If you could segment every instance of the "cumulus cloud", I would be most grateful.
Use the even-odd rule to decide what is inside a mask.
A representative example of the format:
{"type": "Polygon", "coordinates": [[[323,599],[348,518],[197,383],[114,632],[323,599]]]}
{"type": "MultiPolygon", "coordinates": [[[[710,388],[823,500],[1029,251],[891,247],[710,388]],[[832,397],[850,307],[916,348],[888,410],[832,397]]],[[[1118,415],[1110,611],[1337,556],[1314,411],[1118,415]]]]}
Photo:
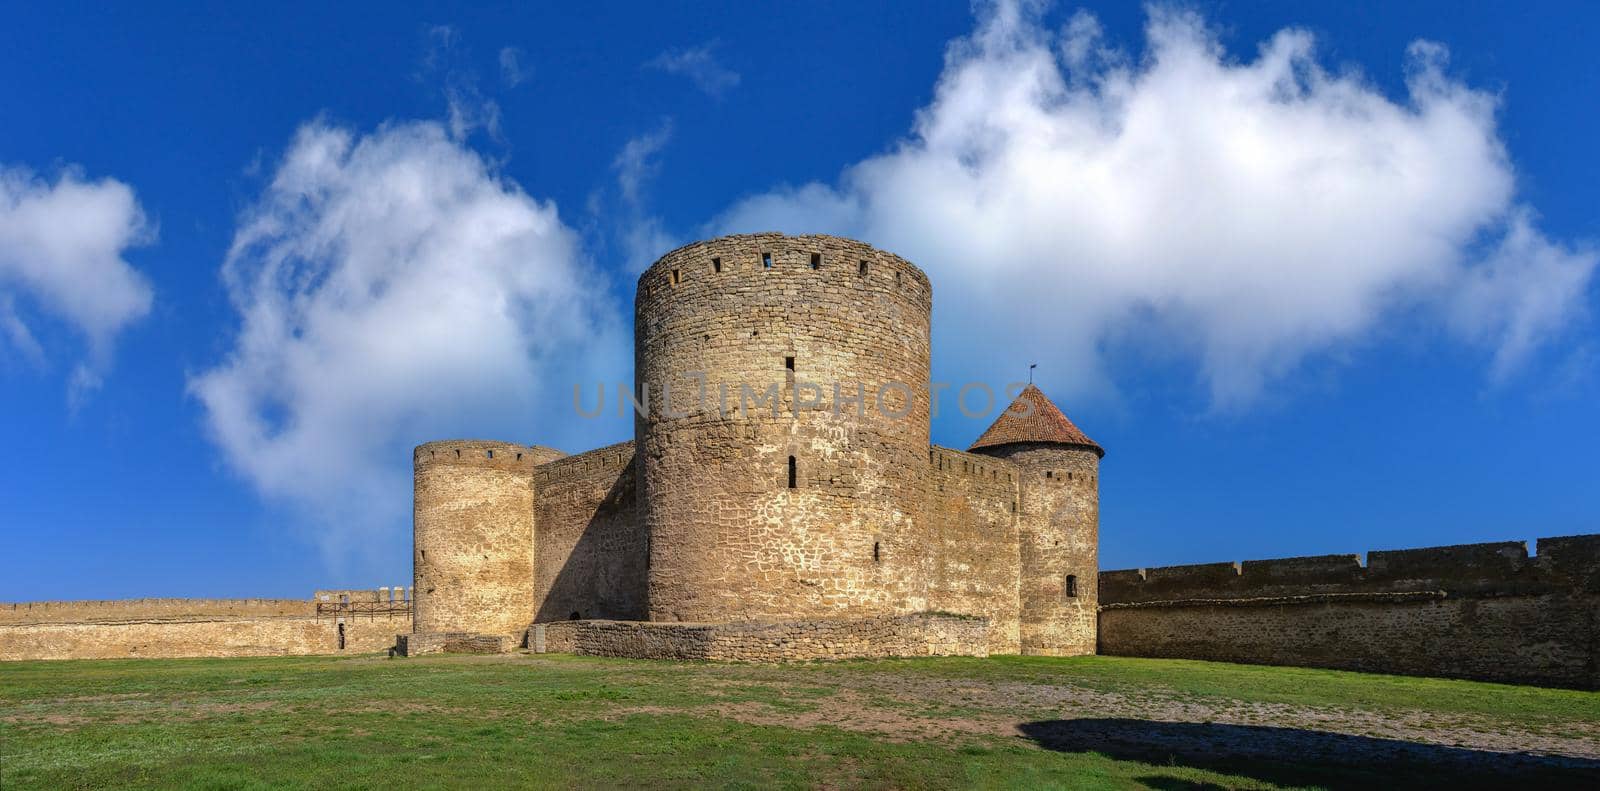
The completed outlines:
{"type": "Polygon", "coordinates": [[[697,47],[665,51],[645,65],[665,72],[686,77],[701,91],[714,98],[718,98],[739,84],[741,78],[739,74],[725,67],[713,56],[714,41],[697,47]]]}
{"type": "Polygon", "coordinates": [[[154,240],[154,231],[128,185],[112,179],[89,180],[75,170],[65,171],[53,184],[22,168],[0,168],[0,328],[11,348],[37,364],[45,361],[49,353],[32,328],[43,316],[65,323],[82,336],[87,348],[86,358],[77,363],[69,381],[69,392],[75,401],[97,386],[111,359],[116,335],[149,312],[153,293],[148,280],[124,259],[128,249],[154,240]]]}
{"type": "Polygon", "coordinates": [[[626,347],[614,306],[603,297],[607,285],[582,254],[578,237],[559,217],[555,206],[527,194],[436,122],[386,126],[369,135],[317,121],[301,127],[259,198],[242,216],[221,273],[241,324],[223,361],[190,379],[190,390],[203,404],[210,433],[233,467],[265,494],[310,512],[335,563],[360,555],[376,566],[403,562],[411,445],[433,439],[471,435],[559,445],[591,443],[593,429],[559,417],[575,382],[616,381],[626,370],[626,347]]]}
{"type": "Polygon", "coordinates": [[[1449,77],[1443,47],[1422,41],[1410,48],[1405,97],[1391,98],[1357,74],[1323,67],[1309,32],[1281,30],[1247,60],[1230,56],[1196,14],[1156,8],[1149,13],[1145,51],[1136,56],[1107,45],[1093,16],[1081,12],[1058,30],[1045,26],[1039,4],[1003,2],[982,8],[976,31],[951,45],[932,102],[918,113],[909,135],[884,153],[848,167],[837,182],[778,189],[747,197],[712,223],[713,231],[828,231],[858,236],[905,255],[928,269],[937,286],[946,361],[1000,381],[1034,358],[1063,391],[1093,389],[1106,380],[1107,350],[1160,347],[1194,360],[1217,408],[1243,406],[1310,356],[1362,340],[1398,311],[1418,308],[1458,334],[1493,349],[1495,376],[1507,376],[1583,313],[1583,294],[1596,266],[1596,252],[1546,240],[1514,195],[1515,174],[1495,125],[1496,97],[1449,77]]]}

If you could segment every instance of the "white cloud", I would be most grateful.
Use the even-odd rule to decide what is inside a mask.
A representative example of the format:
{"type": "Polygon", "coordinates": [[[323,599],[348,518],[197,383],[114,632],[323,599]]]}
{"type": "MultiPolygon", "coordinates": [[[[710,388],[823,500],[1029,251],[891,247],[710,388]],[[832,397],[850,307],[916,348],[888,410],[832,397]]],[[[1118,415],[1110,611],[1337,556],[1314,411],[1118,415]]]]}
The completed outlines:
{"type": "Polygon", "coordinates": [[[738,85],[741,79],[739,74],[721,65],[714,57],[713,50],[715,46],[714,41],[697,47],[667,51],[648,62],[646,66],[689,78],[697,88],[713,98],[717,98],[738,85]]]}
{"type": "Polygon", "coordinates": [[[44,362],[48,353],[29,324],[34,312],[65,322],[84,337],[87,348],[86,358],[77,364],[68,384],[74,400],[96,387],[112,356],[115,338],[121,331],[150,312],[153,291],[147,279],[125,260],[127,249],[153,241],[154,231],[128,185],[110,178],[92,182],[73,169],[65,172],[52,184],[22,168],[0,168],[0,326],[13,349],[34,362],[44,362]]]}
{"type": "MultiPolygon", "coordinates": [[[[477,72],[471,65],[459,32],[450,25],[437,25],[426,28],[423,54],[417,79],[422,82],[439,81],[446,102],[447,122],[452,137],[458,141],[481,129],[492,139],[501,139],[499,104],[480,90],[477,72]]],[[[503,76],[506,62],[506,50],[502,50],[500,57],[503,76]]]]}
{"type": "Polygon", "coordinates": [[[626,270],[631,273],[640,273],[663,254],[680,245],[679,239],[666,231],[661,220],[647,212],[643,191],[659,170],[658,155],[671,139],[673,128],[672,119],[664,119],[656,130],[630,139],[614,158],[612,165],[621,199],[621,229],[620,240],[626,261],[626,270]]]}
{"type": "Polygon", "coordinates": [[[1246,61],[1229,56],[1194,14],[1154,9],[1147,24],[1147,49],[1138,57],[1105,46],[1094,18],[1080,12],[1058,33],[1045,28],[1038,5],[1005,2],[983,8],[976,32],[951,45],[932,102],[918,113],[910,135],[887,152],[848,167],[836,186],[812,184],[750,196],[712,223],[713,231],[828,231],[858,236],[905,255],[928,269],[936,285],[942,350],[963,372],[1001,380],[1034,359],[1064,392],[1103,386],[1106,349],[1130,342],[1177,349],[1198,363],[1216,406],[1245,405],[1309,356],[1363,339],[1398,310],[1419,307],[1465,337],[1493,346],[1497,375],[1508,374],[1582,312],[1583,293],[1597,262],[1593,249],[1572,250],[1544,239],[1514,200],[1514,173],[1495,125],[1496,98],[1446,76],[1443,47],[1421,41],[1411,48],[1406,98],[1390,99],[1356,73],[1327,71],[1319,62],[1308,32],[1282,30],[1246,61]]]}
{"type": "Polygon", "coordinates": [[[513,88],[526,81],[528,77],[527,69],[521,64],[522,52],[518,47],[504,47],[499,52],[498,59],[503,83],[509,88],[513,88]]]}
{"type": "Polygon", "coordinates": [[[551,444],[586,444],[595,428],[561,417],[575,381],[615,380],[626,370],[627,348],[603,277],[597,275],[555,208],[526,194],[435,122],[388,126],[366,136],[316,121],[301,127],[263,194],[242,216],[222,274],[242,321],[229,353],[216,367],[192,378],[189,387],[204,405],[209,430],[233,467],[265,494],[311,512],[334,561],[360,556],[376,567],[403,562],[411,445],[422,441],[466,435],[551,444]]]}

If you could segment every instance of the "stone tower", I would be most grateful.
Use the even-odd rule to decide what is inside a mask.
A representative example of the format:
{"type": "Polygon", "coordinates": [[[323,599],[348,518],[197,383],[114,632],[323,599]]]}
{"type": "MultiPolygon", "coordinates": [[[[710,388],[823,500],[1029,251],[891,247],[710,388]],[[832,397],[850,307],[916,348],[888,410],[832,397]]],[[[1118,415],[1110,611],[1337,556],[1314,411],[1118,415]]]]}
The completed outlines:
{"type": "Polygon", "coordinates": [[[1014,462],[1020,469],[1018,519],[1020,566],[1020,641],[1022,654],[1071,655],[1095,653],[1098,588],[1098,464],[1105,451],[1072,423],[1038,388],[1030,384],[968,450],[1014,462]]]}
{"type": "Polygon", "coordinates": [[[914,533],[921,514],[929,444],[928,397],[931,287],[923,271],[897,256],[842,237],[765,234],[726,237],[688,245],[667,254],[640,275],[636,297],[636,377],[651,399],[648,416],[636,420],[639,516],[649,541],[649,618],[656,621],[730,621],[903,613],[924,608],[926,548],[914,533]]]}
{"type": "Polygon", "coordinates": [[[483,440],[449,440],[425,443],[414,450],[414,632],[463,632],[519,638],[534,614],[534,467],[561,454],[550,449],[483,440]]]}

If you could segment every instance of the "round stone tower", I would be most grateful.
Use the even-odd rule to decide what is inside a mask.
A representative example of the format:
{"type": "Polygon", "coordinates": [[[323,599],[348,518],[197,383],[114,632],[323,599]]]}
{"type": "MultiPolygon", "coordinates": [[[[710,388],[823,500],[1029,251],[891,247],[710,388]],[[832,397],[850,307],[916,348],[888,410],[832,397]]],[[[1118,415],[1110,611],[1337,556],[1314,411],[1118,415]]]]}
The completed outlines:
{"type": "Polygon", "coordinates": [[[640,517],[650,541],[649,610],[652,621],[726,621],[885,614],[923,609],[926,551],[912,536],[921,514],[929,443],[928,396],[931,288],[926,275],[904,259],[862,243],[836,237],[765,234],[726,237],[685,246],[666,255],[640,275],[636,297],[636,377],[652,403],[636,424],[640,517]]]}
{"type": "Polygon", "coordinates": [[[503,442],[475,440],[447,440],[423,444],[414,449],[414,558],[413,629],[417,633],[450,632],[520,636],[533,618],[534,518],[533,466],[549,460],[548,450],[503,442]]]}
{"type": "Polygon", "coordinates": [[[1038,388],[1030,384],[968,451],[1006,459],[1018,465],[1020,474],[1017,515],[1020,558],[1020,645],[1022,654],[1049,655],[1093,654],[1096,650],[1098,597],[1098,464],[1105,451],[1072,423],[1038,388]]]}

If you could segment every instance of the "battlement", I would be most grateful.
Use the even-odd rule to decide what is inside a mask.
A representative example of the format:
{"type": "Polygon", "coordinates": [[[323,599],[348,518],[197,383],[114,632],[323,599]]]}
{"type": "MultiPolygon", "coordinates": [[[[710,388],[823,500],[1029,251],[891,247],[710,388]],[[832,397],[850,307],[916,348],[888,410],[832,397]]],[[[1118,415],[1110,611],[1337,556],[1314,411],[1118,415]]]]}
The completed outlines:
{"type": "Polygon", "coordinates": [[[619,469],[632,463],[634,452],[634,441],[628,440],[577,454],[562,457],[537,466],[535,473],[535,484],[542,484],[580,476],[606,469],[619,469]]]}
{"type": "Polygon", "coordinates": [[[413,457],[415,467],[426,467],[442,465],[470,466],[509,470],[530,471],[538,465],[547,463],[564,455],[561,451],[536,445],[527,445],[489,440],[458,439],[427,442],[414,448],[413,457]]]}
{"type": "Polygon", "coordinates": [[[1600,574],[1600,534],[1538,539],[1539,554],[1530,557],[1526,543],[1513,541],[1369,552],[1364,566],[1357,555],[1329,555],[1108,571],[1099,575],[1101,605],[1301,596],[1327,594],[1441,591],[1453,596],[1531,595],[1544,592],[1596,590],[1600,574]]]}
{"type": "Polygon", "coordinates": [[[931,303],[931,284],[923,270],[899,256],[856,240],[821,234],[790,236],[775,231],[727,236],[689,243],[667,253],[638,276],[636,298],[641,304],[670,296],[674,290],[726,289],[730,283],[758,278],[797,278],[817,282],[829,282],[853,287],[897,290],[931,303]]]}
{"type": "Polygon", "coordinates": [[[937,446],[929,446],[929,464],[936,470],[940,470],[952,475],[957,474],[1004,483],[1015,483],[1018,471],[1015,464],[996,457],[937,446]]]}
{"type": "Polygon", "coordinates": [[[0,623],[79,623],[84,622],[176,619],[199,616],[262,617],[315,615],[315,603],[308,599],[258,599],[137,598],[116,600],[82,600],[0,603],[0,623]]]}

